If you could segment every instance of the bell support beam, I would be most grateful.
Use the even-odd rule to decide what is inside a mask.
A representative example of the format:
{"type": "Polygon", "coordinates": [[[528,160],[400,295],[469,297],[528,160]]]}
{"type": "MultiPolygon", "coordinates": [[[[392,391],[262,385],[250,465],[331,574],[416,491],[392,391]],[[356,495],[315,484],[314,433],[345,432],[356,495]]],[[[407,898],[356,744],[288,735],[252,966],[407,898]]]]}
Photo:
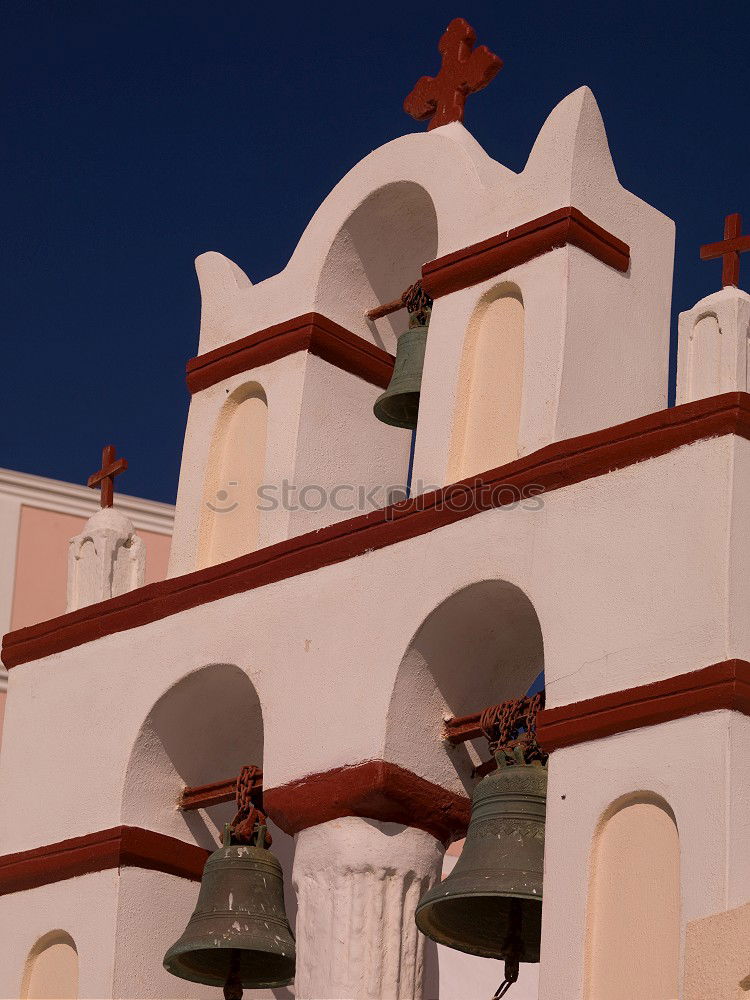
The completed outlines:
{"type": "Polygon", "coordinates": [[[445,735],[445,740],[453,746],[459,745],[465,742],[480,738],[484,735],[480,723],[482,713],[478,712],[470,715],[459,717],[452,717],[446,720],[444,725],[445,735]]]}
{"type": "MultiPolygon", "coordinates": [[[[233,777],[198,786],[186,786],[183,790],[179,803],[179,808],[183,811],[189,811],[208,808],[220,804],[235,801],[237,789],[237,777],[233,777]]],[[[262,801],[263,783],[263,776],[262,771],[258,771],[252,776],[251,789],[252,798],[257,798],[258,805],[262,801]]]]}

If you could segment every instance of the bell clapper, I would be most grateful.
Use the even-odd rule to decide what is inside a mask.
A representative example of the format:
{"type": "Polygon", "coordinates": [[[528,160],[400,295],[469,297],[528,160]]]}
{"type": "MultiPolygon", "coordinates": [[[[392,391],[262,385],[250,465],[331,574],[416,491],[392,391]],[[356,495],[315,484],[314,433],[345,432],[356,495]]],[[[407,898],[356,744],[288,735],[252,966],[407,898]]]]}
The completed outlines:
{"type": "Polygon", "coordinates": [[[243,994],[243,989],[242,980],[240,974],[240,968],[241,956],[239,950],[233,950],[231,956],[229,969],[223,989],[225,1000],[242,1000],[243,994]]]}
{"type": "Polygon", "coordinates": [[[511,986],[517,981],[519,974],[519,960],[507,958],[505,962],[504,979],[493,996],[492,1000],[499,1000],[507,994],[511,986]]]}
{"type": "Polygon", "coordinates": [[[513,984],[518,980],[520,969],[520,962],[523,952],[523,939],[522,935],[523,911],[518,899],[513,899],[510,904],[508,933],[502,947],[505,956],[504,979],[491,1000],[499,1000],[507,994],[513,984]]]}

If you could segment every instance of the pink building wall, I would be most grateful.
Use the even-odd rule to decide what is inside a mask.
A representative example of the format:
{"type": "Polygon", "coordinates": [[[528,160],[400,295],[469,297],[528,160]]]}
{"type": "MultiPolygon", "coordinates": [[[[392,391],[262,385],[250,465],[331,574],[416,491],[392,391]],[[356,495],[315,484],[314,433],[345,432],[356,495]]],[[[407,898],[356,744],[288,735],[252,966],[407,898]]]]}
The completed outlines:
{"type": "MultiPolygon", "coordinates": [[[[11,629],[16,629],[61,615],[66,609],[68,540],[81,532],[86,522],[83,517],[23,505],[21,511],[11,618],[11,629]]],[[[139,529],[138,534],[146,546],[146,583],[162,580],[166,577],[171,537],[139,529]]]]}
{"type": "MultiPolygon", "coordinates": [[[[21,504],[19,521],[9,629],[14,630],[61,615],[66,611],[68,544],[70,539],[81,532],[86,522],[85,517],[21,504]]],[[[146,546],[146,584],[166,579],[171,536],[140,529],[136,531],[146,546]]],[[[0,745],[2,740],[3,719],[7,692],[0,689],[0,745]]]]}

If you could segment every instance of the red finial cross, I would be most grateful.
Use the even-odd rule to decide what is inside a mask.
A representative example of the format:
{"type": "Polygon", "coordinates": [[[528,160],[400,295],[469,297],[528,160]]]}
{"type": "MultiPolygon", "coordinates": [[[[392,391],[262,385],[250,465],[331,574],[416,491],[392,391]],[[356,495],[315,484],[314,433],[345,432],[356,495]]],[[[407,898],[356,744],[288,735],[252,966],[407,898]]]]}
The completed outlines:
{"type": "Polygon", "coordinates": [[[484,88],[503,66],[503,61],[484,46],[474,49],[476,34],[473,28],[463,18],[456,18],[451,22],[441,38],[438,47],[443,61],[437,77],[421,76],[403,104],[405,112],[418,120],[430,119],[428,130],[456,121],[463,122],[465,101],[467,96],[484,88]]]}
{"type": "Polygon", "coordinates": [[[739,286],[740,260],[740,254],[750,250],[750,236],[741,236],[742,222],[741,215],[736,213],[725,216],[724,233],[724,241],[703,245],[700,249],[700,257],[703,261],[723,257],[722,280],[722,287],[739,286]]]}
{"type": "Polygon", "coordinates": [[[87,483],[88,487],[92,488],[101,487],[101,496],[100,503],[102,508],[113,507],[114,477],[123,472],[129,467],[126,459],[122,458],[115,460],[116,448],[112,445],[106,445],[102,453],[102,468],[90,476],[87,483]]]}

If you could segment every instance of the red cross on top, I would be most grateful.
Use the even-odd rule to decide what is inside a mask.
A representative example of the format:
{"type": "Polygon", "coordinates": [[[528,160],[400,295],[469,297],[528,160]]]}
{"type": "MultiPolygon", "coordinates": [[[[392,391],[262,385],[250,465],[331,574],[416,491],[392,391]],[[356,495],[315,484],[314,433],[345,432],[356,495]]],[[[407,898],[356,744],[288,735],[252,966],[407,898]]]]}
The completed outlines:
{"type": "Polygon", "coordinates": [[[128,462],[123,458],[115,459],[116,450],[114,445],[106,445],[102,453],[102,468],[90,476],[87,483],[88,487],[92,488],[101,487],[101,496],[100,503],[102,508],[113,507],[114,477],[128,469],[128,462]]]}
{"type": "Polygon", "coordinates": [[[732,286],[739,287],[740,261],[740,254],[750,250],[750,236],[741,236],[742,224],[741,214],[736,213],[725,216],[723,241],[701,246],[700,251],[700,259],[705,260],[715,259],[721,257],[723,261],[722,276],[722,287],[732,286]]]}
{"type": "Polygon", "coordinates": [[[476,32],[463,18],[456,18],[451,22],[438,43],[438,49],[442,58],[441,68],[436,77],[422,76],[404,102],[404,110],[418,121],[430,119],[428,130],[456,121],[463,122],[464,107],[467,96],[484,88],[494,77],[503,66],[503,61],[483,45],[475,49],[476,32]]]}

